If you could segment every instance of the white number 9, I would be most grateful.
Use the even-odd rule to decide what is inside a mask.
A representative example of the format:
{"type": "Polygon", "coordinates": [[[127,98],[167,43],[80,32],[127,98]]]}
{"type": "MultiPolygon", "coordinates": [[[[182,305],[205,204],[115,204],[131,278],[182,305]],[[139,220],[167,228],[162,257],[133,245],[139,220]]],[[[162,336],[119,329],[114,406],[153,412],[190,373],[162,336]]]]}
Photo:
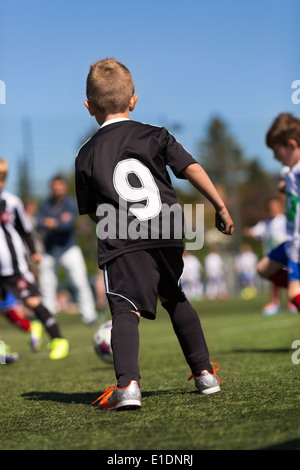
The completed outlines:
{"type": "Polygon", "coordinates": [[[145,221],[153,218],[158,215],[161,210],[161,200],[159,190],[151,173],[147,166],[138,160],[132,158],[121,161],[116,165],[113,176],[113,184],[120,197],[127,201],[137,203],[146,200],[146,205],[142,207],[140,206],[131,206],[130,211],[136,216],[139,221],[145,221]],[[134,187],[129,183],[128,176],[130,173],[134,173],[138,178],[141,184],[141,187],[134,187]]]}

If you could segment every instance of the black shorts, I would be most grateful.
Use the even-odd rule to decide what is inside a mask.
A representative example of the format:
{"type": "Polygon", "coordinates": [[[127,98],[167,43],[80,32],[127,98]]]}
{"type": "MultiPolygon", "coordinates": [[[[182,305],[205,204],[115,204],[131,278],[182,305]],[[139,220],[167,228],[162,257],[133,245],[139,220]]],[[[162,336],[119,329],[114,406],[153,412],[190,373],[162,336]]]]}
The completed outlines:
{"type": "Polygon", "coordinates": [[[10,276],[6,276],[0,277],[0,297],[5,297],[5,293],[6,291],[10,292],[17,298],[22,301],[26,300],[29,297],[33,297],[40,296],[40,293],[35,284],[35,283],[19,275],[14,275],[10,276]]]}
{"type": "Polygon", "coordinates": [[[174,247],[167,248],[144,250],[128,253],[120,256],[108,262],[104,267],[104,278],[106,294],[112,315],[117,312],[132,310],[140,311],[142,316],[149,319],[155,319],[158,297],[170,301],[182,301],[186,299],[181,287],[180,280],[183,269],[182,248],[174,247]]]}

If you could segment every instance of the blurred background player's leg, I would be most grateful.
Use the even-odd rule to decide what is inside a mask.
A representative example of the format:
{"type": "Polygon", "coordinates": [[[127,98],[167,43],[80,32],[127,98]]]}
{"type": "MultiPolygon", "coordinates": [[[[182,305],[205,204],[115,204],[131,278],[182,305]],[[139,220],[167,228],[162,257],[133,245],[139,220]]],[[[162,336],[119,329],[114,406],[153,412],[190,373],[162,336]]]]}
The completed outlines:
{"type": "Polygon", "coordinates": [[[18,327],[22,330],[29,335],[29,340],[31,347],[33,351],[38,351],[40,348],[42,340],[42,326],[39,321],[29,320],[20,309],[24,310],[24,307],[21,307],[20,303],[14,295],[10,292],[6,292],[4,300],[0,302],[0,311],[10,322],[18,327]]]}
{"type": "Polygon", "coordinates": [[[66,357],[69,353],[69,344],[67,340],[62,336],[58,325],[55,317],[51,315],[49,311],[41,302],[41,298],[37,296],[32,296],[25,299],[24,302],[27,307],[33,310],[36,316],[41,322],[44,326],[51,339],[48,348],[51,350],[50,355],[50,359],[61,359],[66,357]]]}
{"type": "Polygon", "coordinates": [[[89,324],[93,324],[97,321],[97,317],[95,301],[91,287],[89,283],[85,262],[81,251],[78,246],[74,246],[68,250],[61,256],[60,261],[62,266],[66,271],[70,281],[76,290],[77,301],[82,318],[84,323],[89,324]]]}
{"type": "Polygon", "coordinates": [[[33,311],[36,317],[44,326],[51,339],[49,347],[51,348],[50,359],[60,359],[66,357],[69,352],[69,343],[61,334],[60,330],[55,317],[50,312],[43,304],[40,294],[34,282],[34,277],[32,273],[27,272],[22,276],[16,275],[1,278],[2,288],[3,290],[12,292],[27,308],[33,311]]]}
{"type": "Polygon", "coordinates": [[[58,283],[56,273],[56,266],[57,264],[55,258],[45,253],[44,252],[42,260],[40,264],[39,275],[39,281],[43,302],[46,308],[53,314],[57,314],[57,291],[58,283]]]}

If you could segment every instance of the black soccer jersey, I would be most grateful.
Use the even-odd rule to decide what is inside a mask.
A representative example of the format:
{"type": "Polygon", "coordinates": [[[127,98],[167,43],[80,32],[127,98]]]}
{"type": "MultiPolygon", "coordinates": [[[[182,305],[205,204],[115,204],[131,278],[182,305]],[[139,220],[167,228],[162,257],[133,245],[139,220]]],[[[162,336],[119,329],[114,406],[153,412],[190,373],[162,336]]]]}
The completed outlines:
{"type": "Polygon", "coordinates": [[[103,266],[107,261],[127,252],[165,246],[183,246],[183,213],[177,202],[177,198],[168,173],[167,166],[171,168],[176,177],[182,178],[181,171],[189,165],[197,161],[184,149],[166,129],[134,121],[121,119],[103,126],[80,148],[76,160],[76,190],[79,214],[97,213],[99,222],[97,226],[99,265],[103,266]]]}

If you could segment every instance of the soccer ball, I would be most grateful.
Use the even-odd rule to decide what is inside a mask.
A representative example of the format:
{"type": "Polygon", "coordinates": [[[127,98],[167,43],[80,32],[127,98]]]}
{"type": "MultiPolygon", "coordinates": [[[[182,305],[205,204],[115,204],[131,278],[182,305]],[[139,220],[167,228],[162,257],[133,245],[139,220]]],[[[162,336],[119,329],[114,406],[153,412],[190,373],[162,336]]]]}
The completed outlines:
{"type": "Polygon", "coordinates": [[[102,359],[103,361],[113,363],[113,353],[111,347],[111,337],[112,321],[110,320],[101,324],[98,329],[95,333],[93,337],[93,342],[95,351],[98,357],[102,359]]]}

